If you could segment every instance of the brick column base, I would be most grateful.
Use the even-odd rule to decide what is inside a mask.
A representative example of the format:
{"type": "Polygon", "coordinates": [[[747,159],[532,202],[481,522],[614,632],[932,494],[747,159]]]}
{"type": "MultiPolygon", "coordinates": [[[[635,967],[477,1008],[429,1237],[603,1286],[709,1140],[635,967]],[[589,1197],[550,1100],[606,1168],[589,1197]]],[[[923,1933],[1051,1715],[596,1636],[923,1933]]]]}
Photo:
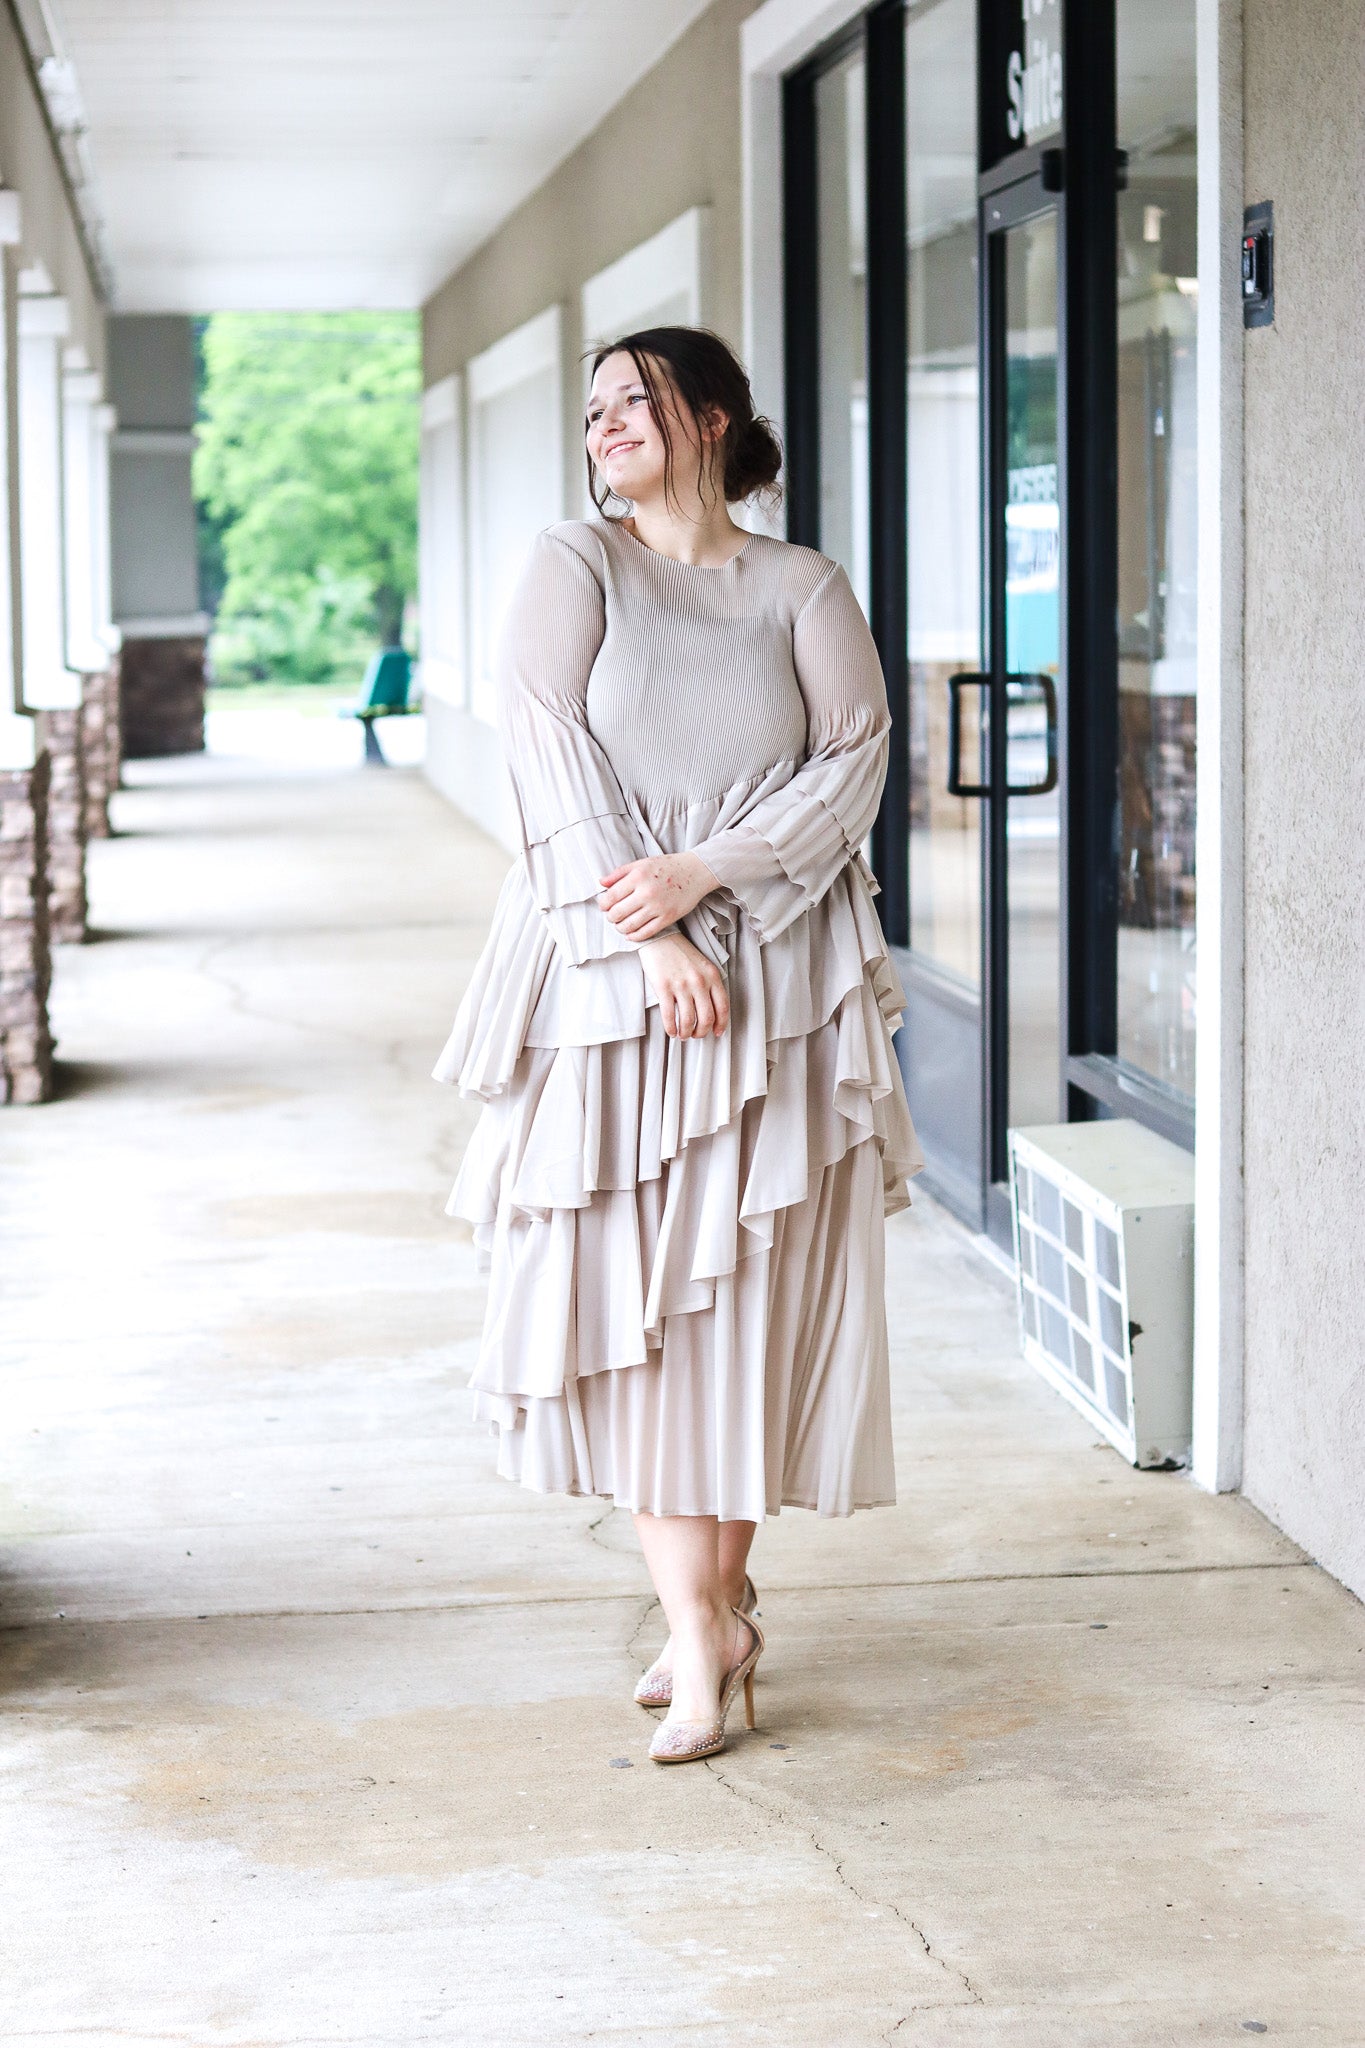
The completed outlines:
{"type": "Polygon", "coordinates": [[[202,637],[170,639],[129,638],[124,641],[121,657],[122,748],[126,758],[139,759],[204,751],[205,677],[206,642],[202,637]]]}
{"type": "Polygon", "coordinates": [[[87,935],[85,788],[82,739],[82,710],[76,709],[47,711],[43,721],[50,762],[50,781],[47,810],[47,850],[49,897],[49,938],[54,942],[83,943],[87,935]]]}
{"type": "Polygon", "coordinates": [[[46,831],[49,767],[47,754],[40,753],[33,769],[0,771],[0,1102],[28,1104],[49,1100],[53,1083],[53,1050],[47,1011],[50,976],[46,831]]]}
{"type": "Polygon", "coordinates": [[[87,840],[109,836],[109,799],[119,785],[121,771],[119,693],[119,663],[116,655],[106,670],[86,676],[82,708],[82,740],[85,781],[85,828],[87,840]]]}

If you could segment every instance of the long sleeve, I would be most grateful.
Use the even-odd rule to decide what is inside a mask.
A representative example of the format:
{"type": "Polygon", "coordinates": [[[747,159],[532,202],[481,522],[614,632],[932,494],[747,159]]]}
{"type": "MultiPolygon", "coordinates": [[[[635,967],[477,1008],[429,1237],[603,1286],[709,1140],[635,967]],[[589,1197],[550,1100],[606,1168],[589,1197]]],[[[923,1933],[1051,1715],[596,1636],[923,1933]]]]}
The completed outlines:
{"type": "Polygon", "coordinates": [[[538,536],[510,607],[497,664],[499,721],[519,811],[527,872],[535,902],[546,917],[559,950],[574,966],[639,949],[618,933],[596,904],[603,875],[646,852],[611,765],[586,725],[587,682],[605,634],[605,599],[595,575],[576,549],[551,533],[538,536]]]}
{"type": "Polygon", "coordinates": [[[890,720],[880,662],[867,623],[841,567],[830,569],[797,615],[793,630],[793,663],[808,717],[807,757],[790,781],[754,804],[739,820],[694,849],[749,917],[761,941],[771,940],[826,894],[840,872],[855,859],[876,814],[886,776],[890,720]]]}

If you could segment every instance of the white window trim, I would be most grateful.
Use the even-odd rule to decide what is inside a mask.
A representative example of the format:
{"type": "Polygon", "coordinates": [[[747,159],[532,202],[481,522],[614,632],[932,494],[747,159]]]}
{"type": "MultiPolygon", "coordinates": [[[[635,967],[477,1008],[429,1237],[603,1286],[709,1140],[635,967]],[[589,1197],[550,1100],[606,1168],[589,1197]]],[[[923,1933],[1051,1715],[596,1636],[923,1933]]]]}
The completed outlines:
{"type": "Polygon", "coordinates": [[[456,372],[427,387],[421,399],[422,462],[423,468],[419,501],[423,514],[426,508],[426,435],[440,428],[455,427],[455,546],[441,573],[454,579],[453,606],[455,625],[448,644],[438,638],[434,623],[436,612],[431,593],[438,572],[430,554],[433,541],[424,524],[419,527],[419,613],[421,624],[420,680],[423,696],[438,697],[461,708],[467,703],[468,637],[468,581],[466,571],[468,542],[462,376],[456,372]]]}
{"type": "Polygon", "coordinates": [[[782,112],[783,77],[866,10],[867,0],[769,0],[741,25],[742,228],[744,348],[758,411],[785,427],[782,112]]]}
{"type": "Polygon", "coordinates": [[[511,387],[547,370],[562,372],[563,309],[556,303],[516,328],[467,362],[465,375],[471,409],[511,387]]]}
{"type": "Polygon", "coordinates": [[[1195,1320],[1192,1469],[1195,1480],[1211,1492],[1237,1489],[1242,1480],[1244,1351],[1243,1088],[1244,991],[1243,574],[1243,335],[1239,268],[1243,197],[1243,60],[1241,0],[1197,0],[1198,244],[1198,582],[1196,831],[1198,1023],[1195,1090],[1196,1142],[1195,1320]]]}
{"type": "Polygon", "coordinates": [[[585,281],[581,288],[582,331],[586,348],[630,330],[650,308],[681,290],[687,297],[686,323],[702,325],[709,320],[711,293],[711,207],[698,205],[685,211],[661,230],[585,281]]]}
{"type": "MultiPolygon", "coordinates": [[[[603,342],[636,328],[660,302],[682,291],[686,298],[685,322],[692,325],[708,325],[712,298],[711,247],[711,206],[697,206],[686,211],[655,234],[585,281],[580,290],[581,332],[586,352],[603,342]]],[[[584,516],[599,515],[585,477],[582,485],[584,516]]],[[[591,354],[582,363],[582,395],[585,401],[590,383],[591,354]]]]}
{"type": "MultiPolygon", "coordinates": [[[[483,435],[482,407],[486,401],[536,376],[550,372],[554,380],[553,426],[550,447],[546,450],[547,472],[556,480],[552,498],[554,519],[564,518],[563,384],[563,308],[557,303],[517,327],[466,364],[467,422],[466,506],[474,507],[473,481],[482,475],[483,435]]],[[[476,516],[465,521],[468,538],[468,595],[469,703],[471,710],[491,691],[491,677],[483,673],[486,635],[483,612],[486,587],[482,522],[476,516]]]]}

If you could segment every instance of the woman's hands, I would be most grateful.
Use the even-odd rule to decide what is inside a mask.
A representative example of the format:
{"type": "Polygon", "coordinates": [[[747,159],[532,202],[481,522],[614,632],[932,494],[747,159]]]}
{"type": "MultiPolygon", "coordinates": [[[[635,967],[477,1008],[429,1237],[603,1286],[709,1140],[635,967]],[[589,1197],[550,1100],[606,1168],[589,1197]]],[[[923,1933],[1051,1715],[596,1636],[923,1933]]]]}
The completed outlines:
{"type": "Polygon", "coordinates": [[[602,878],[603,890],[597,902],[610,922],[625,936],[639,943],[655,937],[693,909],[705,896],[720,887],[718,880],[696,854],[688,852],[641,859],[615,870],[602,878]]]}
{"type": "Polygon", "coordinates": [[[720,885],[716,877],[696,854],[686,852],[639,859],[604,876],[598,903],[610,922],[625,936],[640,944],[642,968],[658,997],[666,1035],[697,1039],[724,1033],[730,1015],[725,979],[711,961],[680,933],[669,929],[720,885]]]}
{"type": "Polygon", "coordinates": [[[721,972],[684,936],[670,933],[642,945],[640,956],[645,975],[658,996],[666,1035],[683,1038],[701,1038],[724,1033],[729,1017],[728,993],[721,972]]]}

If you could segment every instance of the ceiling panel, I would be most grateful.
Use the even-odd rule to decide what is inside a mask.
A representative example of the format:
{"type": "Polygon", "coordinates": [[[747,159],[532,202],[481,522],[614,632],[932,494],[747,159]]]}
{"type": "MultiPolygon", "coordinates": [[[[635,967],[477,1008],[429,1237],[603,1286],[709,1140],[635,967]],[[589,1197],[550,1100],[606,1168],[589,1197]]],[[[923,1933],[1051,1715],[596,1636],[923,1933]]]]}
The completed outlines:
{"type": "Polygon", "coordinates": [[[706,7],[707,0],[255,0],[60,0],[42,7],[75,67],[89,127],[89,158],[121,310],[204,311],[229,308],[415,306],[493,231],[706,7]]]}

